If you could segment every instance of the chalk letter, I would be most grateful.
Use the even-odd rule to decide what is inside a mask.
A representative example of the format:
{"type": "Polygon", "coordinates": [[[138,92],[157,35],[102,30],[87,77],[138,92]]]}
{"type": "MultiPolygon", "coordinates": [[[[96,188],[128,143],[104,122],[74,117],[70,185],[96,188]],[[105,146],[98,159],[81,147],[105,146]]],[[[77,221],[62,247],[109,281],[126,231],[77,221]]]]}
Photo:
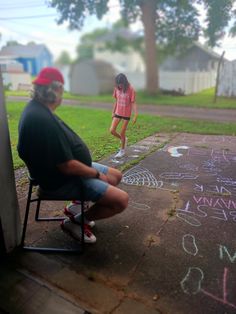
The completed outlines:
{"type": "Polygon", "coordinates": [[[220,259],[223,260],[224,254],[223,255],[224,251],[228,256],[229,259],[231,263],[235,263],[234,262],[236,259],[236,250],[235,252],[233,256],[233,257],[230,255],[226,247],[221,245],[220,246],[219,252],[220,254],[220,259]]]}

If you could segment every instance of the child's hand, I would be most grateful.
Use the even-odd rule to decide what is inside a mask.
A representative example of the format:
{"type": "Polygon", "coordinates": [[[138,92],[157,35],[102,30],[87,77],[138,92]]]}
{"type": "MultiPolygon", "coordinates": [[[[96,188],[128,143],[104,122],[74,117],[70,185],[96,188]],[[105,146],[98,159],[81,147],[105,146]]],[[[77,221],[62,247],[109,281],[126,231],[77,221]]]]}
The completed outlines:
{"type": "Polygon", "coordinates": [[[133,118],[132,122],[133,126],[136,122],[137,120],[137,114],[135,114],[133,118]]]}

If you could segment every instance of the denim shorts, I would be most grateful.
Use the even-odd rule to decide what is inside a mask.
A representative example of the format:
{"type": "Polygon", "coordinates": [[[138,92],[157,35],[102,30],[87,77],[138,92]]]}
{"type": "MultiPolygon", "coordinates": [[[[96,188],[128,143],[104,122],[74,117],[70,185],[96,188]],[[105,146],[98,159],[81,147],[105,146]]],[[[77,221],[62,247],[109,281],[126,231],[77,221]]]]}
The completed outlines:
{"type": "MultiPolygon", "coordinates": [[[[56,190],[46,191],[39,188],[38,190],[38,194],[48,198],[46,199],[69,200],[80,200],[96,202],[104,195],[108,187],[108,183],[96,178],[86,178],[75,176],[69,179],[65,184],[56,190]]],[[[108,170],[107,166],[97,163],[93,162],[92,167],[96,169],[102,173],[107,174],[108,170]]]]}
{"type": "MultiPolygon", "coordinates": [[[[95,202],[99,200],[105,193],[108,187],[108,183],[96,178],[82,178],[83,187],[84,193],[84,198],[85,200],[89,200],[95,202]]],[[[104,174],[107,174],[108,170],[108,167],[104,165],[94,162],[92,163],[92,167],[96,169],[100,172],[104,174]]]]}

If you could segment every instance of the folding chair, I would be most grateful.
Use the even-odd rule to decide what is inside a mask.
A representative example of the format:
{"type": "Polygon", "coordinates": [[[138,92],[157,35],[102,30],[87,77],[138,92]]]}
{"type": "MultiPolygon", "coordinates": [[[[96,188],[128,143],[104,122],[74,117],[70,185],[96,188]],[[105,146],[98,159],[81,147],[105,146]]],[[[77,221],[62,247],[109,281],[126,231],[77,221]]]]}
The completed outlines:
{"type": "Polygon", "coordinates": [[[32,251],[49,252],[55,253],[58,252],[72,252],[70,253],[77,252],[82,253],[84,249],[84,202],[81,198],[81,227],[82,233],[81,242],[78,248],[61,248],[57,247],[55,248],[51,247],[47,247],[29,246],[25,245],[25,239],[27,227],[28,219],[30,208],[31,203],[36,202],[35,221],[39,222],[42,221],[60,221],[65,219],[67,217],[40,217],[40,207],[42,201],[70,201],[70,199],[62,198],[57,199],[50,197],[50,194],[45,194],[38,188],[38,195],[34,199],[32,195],[34,186],[39,188],[37,181],[29,176],[29,188],[28,193],[25,213],[21,241],[21,248],[32,251]]]}

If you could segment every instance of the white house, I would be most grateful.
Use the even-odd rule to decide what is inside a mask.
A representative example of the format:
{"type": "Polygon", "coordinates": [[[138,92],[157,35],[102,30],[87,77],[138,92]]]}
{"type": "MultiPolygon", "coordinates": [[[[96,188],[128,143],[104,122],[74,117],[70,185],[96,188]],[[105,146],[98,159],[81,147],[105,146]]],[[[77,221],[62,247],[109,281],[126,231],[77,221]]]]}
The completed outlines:
{"type": "Polygon", "coordinates": [[[22,64],[13,58],[6,56],[0,56],[0,68],[2,75],[3,81],[3,85],[8,88],[12,90],[20,90],[24,89],[29,90],[31,87],[31,77],[29,73],[24,72],[22,64]]]}

